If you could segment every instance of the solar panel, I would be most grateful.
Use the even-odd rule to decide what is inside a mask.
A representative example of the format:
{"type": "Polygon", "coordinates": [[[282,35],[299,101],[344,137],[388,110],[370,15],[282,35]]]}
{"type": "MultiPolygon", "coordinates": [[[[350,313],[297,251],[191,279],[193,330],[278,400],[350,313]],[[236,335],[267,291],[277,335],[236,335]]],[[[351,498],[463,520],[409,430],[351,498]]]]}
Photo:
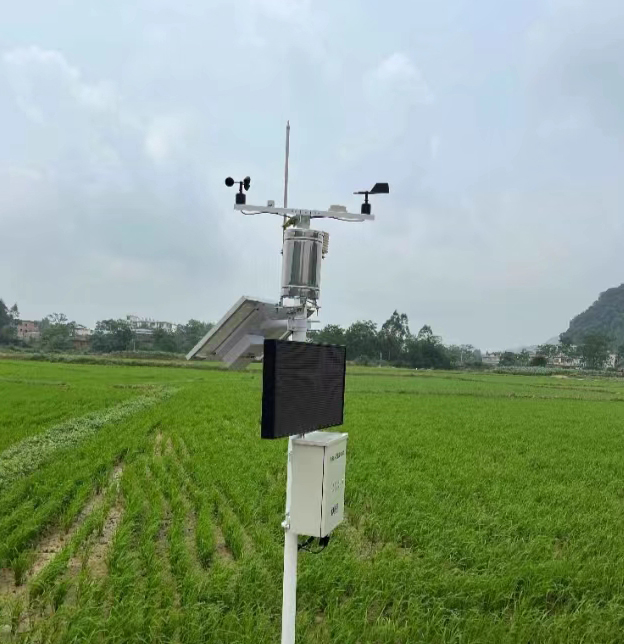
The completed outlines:
{"type": "Polygon", "coordinates": [[[252,361],[261,357],[263,350],[263,342],[265,338],[284,338],[290,335],[287,324],[288,310],[276,304],[255,298],[241,297],[219,322],[207,333],[187,355],[187,359],[204,359],[224,362],[230,369],[243,369],[252,361]]]}

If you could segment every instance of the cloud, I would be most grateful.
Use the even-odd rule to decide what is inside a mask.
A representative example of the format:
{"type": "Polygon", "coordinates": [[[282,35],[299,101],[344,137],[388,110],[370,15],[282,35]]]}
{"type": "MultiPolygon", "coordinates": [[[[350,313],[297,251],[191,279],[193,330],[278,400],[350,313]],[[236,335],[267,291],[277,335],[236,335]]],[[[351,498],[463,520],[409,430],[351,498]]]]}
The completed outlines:
{"type": "Polygon", "coordinates": [[[38,123],[42,123],[56,115],[58,111],[68,108],[68,101],[73,102],[75,108],[83,108],[96,112],[117,112],[118,97],[111,83],[102,82],[94,83],[85,82],[81,77],[80,71],[71,65],[59,51],[45,50],[35,46],[25,48],[20,48],[6,52],[2,56],[2,61],[15,93],[17,103],[27,116],[38,123]]]}
{"type": "Polygon", "coordinates": [[[624,41],[621,36],[624,31],[624,13],[620,0],[598,0],[591,2],[584,0],[549,2],[546,14],[534,24],[529,33],[529,72],[538,110],[547,114],[546,118],[560,124],[559,129],[569,129],[570,123],[592,125],[605,134],[621,137],[624,123],[624,41]]]}
{"type": "Polygon", "coordinates": [[[380,104],[385,106],[394,104],[399,101],[406,106],[410,106],[422,104],[426,105],[433,103],[434,99],[433,93],[419,70],[405,53],[395,52],[383,60],[372,69],[367,72],[364,79],[364,85],[367,98],[371,103],[380,104]]]}
{"type": "Polygon", "coordinates": [[[62,302],[70,291],[99,291],[85,298],[105,301],[119,314],[133,302],[132,311],[157,299],[156,293],[179,294],[181,283],[190,288],[219,279],[213,269],[217,265],[227,268],[228,260],[219,242],[219,224],[209,215],[212,209],[209,195],[197,189],[199,184],[188,181],[199,169],[192,154],[185,149],[188,122],[179,115],[145,115],[127,103],[111,81],[90,81],[58,51],[29,47],[3,53],[1,61],[15,101],[35,132],[28,160],[21,164],[11,163],[0,168],[0,223],[5,249],[0,260],[0,272],[23,284],[19,290],[34,299],[48,301],[41,293],[46,291],[62,302]],[[46,258],[47,268],[41,272],[40,261],[20,262],[19,257],[26,248],[33,257],[46,258]]]}
{"type": "Polygon", "coordinates": [[[180,116],[171,115],[154,117],[149,124],[145,136],[145,149],[148,156],[156,163],[163,163],[170,157],[172,153],[182,145],[187,129],[187,125],[184,118],[180,116]]]}
{"type": "Polygon", "coordinates": [[[428,114],[434,102],[434,94],[423,74],[405,52],[394,52],[380,60],[363,72],[358,86],[354,88],[354,100],[350,107],[352,114],[346,129],[346,133],[339,149],[340,157],[349,165],[358,165],[362,162],[370,163],[373,157],[384,158],[386,169],[391,164],[399,176],[411,173],[414,158],[427,162],[433,150],[428,114]],[[392,161],[378,155],[390,152],[392,156],[392,161]]]}
{"type": "Polygon", "coordinates": [[[323,268],[322,321],[347,324],[358,317],[382,322],[396,307],[409,313],[414,328],[428,322],[447,339],[493,347],[541,341],[564,329],[568,319],[624,273],[621,252],[623,94],[623,16],[619,0],[540,0],[536,3],[503,3],[485,0],[468,17],[460,0],[417,6],[404,0],[389,0],[381,15],[372,0],[244,0],[234,3],[223,0],[110,0],[104,8],[33,0],[34,4],[13,3],[2,16],[8,36],[0,56],[0,295],[34,317],[59,309],[82,322],[133,312],[180,321],[193,316],[216,320],[240,294],[278,297],[281,231],[277,217],[243,218],[231,211],[233,194],[222,185],[225,176],[252,176],[251,200],[279,199],[282,189],[284,124],[292,120],[290,204],[316,208],[342,202],[352,210],[360,204],[349,192],[389,180],[392,194],[375,199],[376,222],[363,224],[318,223],[332,233],[332,248],[323,268]],[[43,17],[36,30],[30,16],[43,17]]]}
{"type": "Polygon", "coordinates": [[[430,149],[431,157],[434,161],[437,157],[440,149],[441,141],[440,137],[434,133],[430,138],[430,149]]]}

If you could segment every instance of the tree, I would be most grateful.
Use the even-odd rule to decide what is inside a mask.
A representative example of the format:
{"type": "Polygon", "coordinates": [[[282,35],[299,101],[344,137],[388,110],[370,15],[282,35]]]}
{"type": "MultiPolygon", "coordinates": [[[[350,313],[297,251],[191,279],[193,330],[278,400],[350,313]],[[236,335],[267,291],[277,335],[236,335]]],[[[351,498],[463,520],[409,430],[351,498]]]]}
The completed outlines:
{"type": "Polygon", "coordinates": [[[16,303],[9,309],[1,298],[0,300],[0,344],[11,344],[17,340],[17,324],[19,317],[19,313],[17,305],[16,303]]]}
{"type": "Polygon", "coordinates": [[[327,344],[344,345],[345,343],[345,332],[343,328],[338,325],[333,325],[329,324],[320,330],[312,331],[307,335],[310,341],[327,344]]]}
{"type": "Polygon", "coordinates": [[[176,350],[182,353],[186,353],[192,349],[206,334],[213,326],[213,324],[199,321],[191,318],[185,325],[178,325],[175,332],[176,350]]]}
{"type": "Polygon", "coordinates": [[[401,359],[405,346],[407,340],[410,336],[409,324],[407,315],[404,313],[399,314],[396,309],[387,321],[382,326],[379,336],[380,349],[384,358],[391,362],[397,361],[401,359]]]}
{"type": "Polygon", "coordinates": [[[514,352],[506,351],[501,354],[499,361],[499,366],[513,366],[517,365],[518,360],[518,356],[514,352]]]}
{"type": "Polygon", "coordinates": [[[406,341],[405,350],[405,361],[409,366],[417,368],[451,368],[451,361],[449,355],[440,338],[434,335],[430,326],[424,325],[421,329],[416,337],[410,335],[406,341]]]}
{"type": "Polygon", "coordinates": [[[462,367],[480,365],[482,362],[481,352],[473,346],[468,344],[469,345],[451,345],[446,348],[447,353],[452,367],[462,367]]]}
{"type": "Polygon", "coordinates": [[[175,352],[177,348],[176,337],[174,332],[161,328],[154,329],[152,336],[153,348],[159,351],[168,352],[175,352]]]}
{"type": "Polygon", "coordinates": [[[94,351],[101,352],[126,351],[132,348],[132,343],[134,339],[134,333],[129,323],[125,320],[120,319],[116,320],[112,319],[97,321],[95,330],[91,338],[91,346],[94,351]]]}
{"type": "Polygon", "coordinates": [[[544,355],[536,355],[531,359],[530,364],[530,366],[545,367],[547,366],[548,362],[548,358],[544,355]]]}
{"type": "Polygon", "coordinates": [[[516,364],[519,366],[529,366],[531,359],[530,353],[526,349],[522,349],[517,355],[516,360],[516,364]]]}
{"type": "Polygon", "coordinates": [[[624,344],[620,344],[618,348],[616,354],[616,368],[620,369],[624,368],[624,344]]]}
{"type": "Polygon", "coordinates": [[[536,355],[545,357],[548,360],[556,356],[561,350],[560,345],[546,344],[538,345],[536,355]]]}
{"type": "Polygon", "coordinates": [[[567,358],[572,359],[579,357],[579,352],[576,346],[572,343],[572,339],[569,335],[565,334],[560,334],[560,350],[567,358]]]}
{"type": "Polygon", "coordinates": [[[44,318],[40,323],[41,335],[41,346],[44,350],[51,351],[63,351],[72,349],[76,325],[75,321],[69,321],[66,315],[62,313],[52,313],[44,318]]]}
{"type": "Polygon", "coordinates": [[[583,367],[587,369],[603,369],[609,356],[609,351],[610,339],[606,335],[599,333],[589,333],[584,336],[579,348],[581,360],[583,367]]]}
{"type": "Polygon", "coordinates": [[[349,326],[344,335],[344,340],[347,347],[347,357],[351,360],[364,357],[374,359],[378,358],[379,354],[379,347],[377,329],[377,325],[371,321],[357,321],[349,326]]]}
{"type": "Polygon", "coordinates": [[[432,329],[429,325],[423,325],[419,331],[417,336],[417,340],[422,341],[428,341],[426,342],[432,341],[434,337],[432,329]]]}

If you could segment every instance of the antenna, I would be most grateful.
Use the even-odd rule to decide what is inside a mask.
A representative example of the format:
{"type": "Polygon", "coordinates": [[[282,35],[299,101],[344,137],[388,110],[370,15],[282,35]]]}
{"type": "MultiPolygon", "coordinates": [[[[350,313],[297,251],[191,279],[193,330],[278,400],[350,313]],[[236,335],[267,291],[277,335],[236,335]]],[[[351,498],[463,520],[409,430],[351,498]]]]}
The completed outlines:
{"type": "Polygon", "coordinates": [[[285,163],[284,191],[283,207],[286,208],[288,207],[288,190],[289,168],[289,154],[290,132],[290,124],[287,120],[286,133],[285,163]]]}
{"type": "MultiPolygon", "coordinates": [[[[288,119],[286,129],[285,157],[284,186],[284,191],[283,206],[285,210],[288,206],[288,190],[289,168],[289,154],[290,132],[290,124],[288,119]]],[[[285,232],[287,219],[287,215],[283,215],[283,222],[282,229],[283,243],[285,232]]]]}

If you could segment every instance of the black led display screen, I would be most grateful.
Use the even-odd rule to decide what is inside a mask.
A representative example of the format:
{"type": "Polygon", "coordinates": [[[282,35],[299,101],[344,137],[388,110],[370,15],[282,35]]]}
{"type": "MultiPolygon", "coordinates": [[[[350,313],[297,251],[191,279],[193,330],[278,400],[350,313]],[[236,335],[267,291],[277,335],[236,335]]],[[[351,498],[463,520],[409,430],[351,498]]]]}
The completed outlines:
{"type": "Polygon", "coordinates": [[[339,346],[277,340],[264,340],[262,415],[261,438],[271,439],[306,433],[319,429],[341,425],[343,421],[346,354],[346,347],[339,346]]]}

